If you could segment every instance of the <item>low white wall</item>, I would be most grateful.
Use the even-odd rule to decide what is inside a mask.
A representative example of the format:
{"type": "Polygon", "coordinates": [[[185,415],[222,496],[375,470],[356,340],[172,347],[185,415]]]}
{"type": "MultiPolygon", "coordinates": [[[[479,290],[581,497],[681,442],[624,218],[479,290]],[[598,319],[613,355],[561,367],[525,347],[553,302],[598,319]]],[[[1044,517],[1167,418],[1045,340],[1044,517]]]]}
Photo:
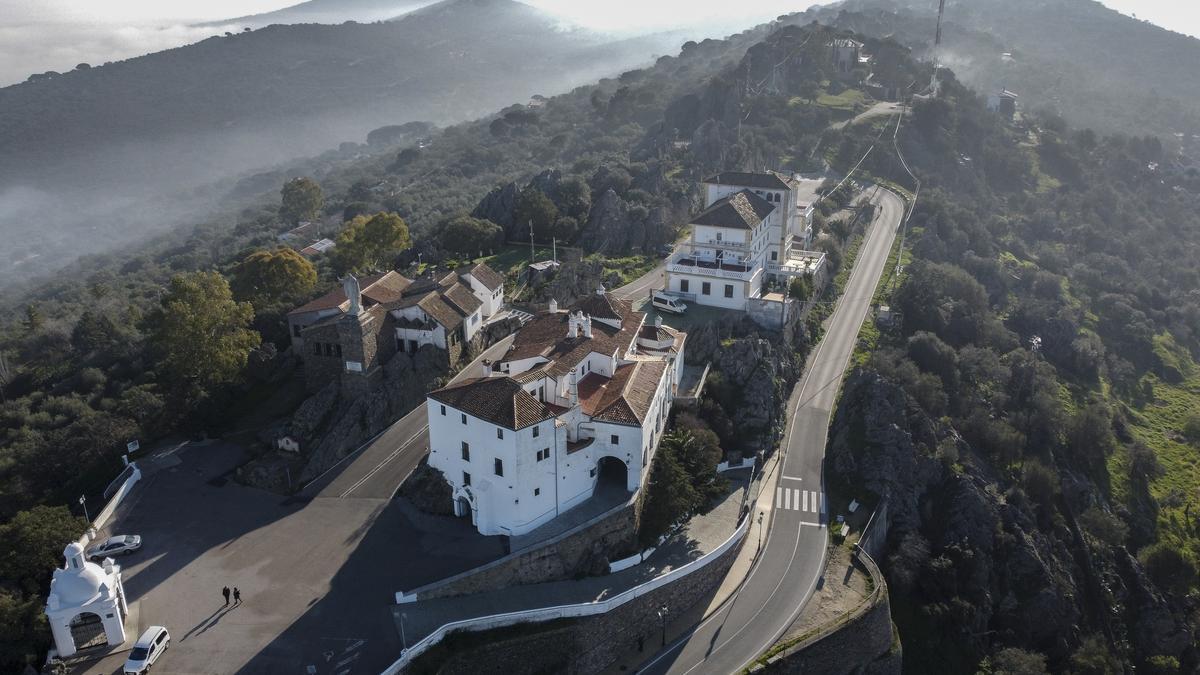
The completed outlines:
{"type": "Polygon", "coordinates": [[[728,540],[706,555],[643,584],[607,599],[593,602],[543,608],[474,618],[445,624],[401,654],[400,658],[384,671],[382,675],[397,675],[415,658],[440,641],[449,633],[460,630],[481,631],[521,623],[549,621],[562,618],[595,616],[612,610],[632,600],[671,583],[705,567],[741,541],[748,531],[751,518],[743,518],[742,522],[728,540]]]}
{"type": "Polygon", "coordinates": [[[755,455],[750,457],[743,457],[740,463],[733,463],[726,461],[718,464],[716,470],[719,473],[729,471],[755,467],[756,459],[755,455]]]}
{"type": "Polygon", "coordinates": [[[632,556],[616,561],[610,562],[609,567],[609,574],[614,573],[629,569],[643,562],[657,550],[655,546],[632,556]]]}
{"type": "Polygon", "coordinates": [[[131,469],[131,473],[115,492],[112,497],[92,522],[92,528],[99,531],[111,517],[121,502],[129,493],[137,482],[141,479],[142,475],[135,461],[129,465],[131,469]]]}

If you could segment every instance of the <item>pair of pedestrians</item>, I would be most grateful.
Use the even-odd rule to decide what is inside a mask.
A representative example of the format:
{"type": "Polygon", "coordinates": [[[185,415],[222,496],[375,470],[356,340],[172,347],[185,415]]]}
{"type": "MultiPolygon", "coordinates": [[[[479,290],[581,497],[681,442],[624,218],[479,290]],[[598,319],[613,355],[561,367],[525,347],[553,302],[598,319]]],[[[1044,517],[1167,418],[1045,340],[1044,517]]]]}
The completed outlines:
{"type": "MultiPolygon", "coordinates": [[[[241,604],[241,595],[240,591],[236,586],[232,590],[233,603],[235,606],[241,604]]],[[[226,607],[230,604],[230,599],[231,593],[230,588],[227,586],[222,588],[222,594],[224,598],[226,607]]]]}

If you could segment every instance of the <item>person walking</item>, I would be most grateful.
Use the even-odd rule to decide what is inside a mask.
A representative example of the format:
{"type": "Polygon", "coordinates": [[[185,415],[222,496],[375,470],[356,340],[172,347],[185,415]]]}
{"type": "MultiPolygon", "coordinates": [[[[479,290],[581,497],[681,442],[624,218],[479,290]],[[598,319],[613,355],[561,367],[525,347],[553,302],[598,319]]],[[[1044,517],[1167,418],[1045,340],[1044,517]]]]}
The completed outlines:
{"type": "Polygon", "coordinates": [[[230,587],[226,586],[222,588],[222,593],[225,601],[225,605],[229,605],[230,601],[230,587]]]}
{"type": "Polygon", "coordinates": [[[241,595],[240,590],[236,587],[234,587],[233,591],[234,605],[241,605],[241,595]]]}

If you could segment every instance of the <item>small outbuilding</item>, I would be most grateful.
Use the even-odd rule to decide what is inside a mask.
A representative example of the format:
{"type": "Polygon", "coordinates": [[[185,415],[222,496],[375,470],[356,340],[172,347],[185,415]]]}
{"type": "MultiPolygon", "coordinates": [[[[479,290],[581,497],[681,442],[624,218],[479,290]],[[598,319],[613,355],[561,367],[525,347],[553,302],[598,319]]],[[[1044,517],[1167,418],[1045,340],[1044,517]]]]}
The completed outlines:
{"type": "Polygon", "coordinates": [[[105,559],[102,565],[86,560],[83,544],[73,542],[64,549],[65,567],[54,571],[49,595],[45,611],[59,657],[69,657],[81,650],[93,647],[122,645],[126,640],[124,622],[128,612],[119,566],[110,558],[105,559]]]}

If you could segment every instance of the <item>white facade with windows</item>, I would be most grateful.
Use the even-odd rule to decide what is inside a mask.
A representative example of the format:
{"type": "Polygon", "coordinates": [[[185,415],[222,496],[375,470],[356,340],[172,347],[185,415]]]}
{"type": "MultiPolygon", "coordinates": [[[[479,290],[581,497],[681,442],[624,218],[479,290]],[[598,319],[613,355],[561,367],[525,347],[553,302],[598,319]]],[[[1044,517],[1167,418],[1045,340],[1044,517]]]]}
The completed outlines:
{"type": "Polygon", "coordinates": [[[806,251],[813,238],[813,218],[820,181],[791,177],[773,172],[759,173],[725,172],[703,181],[706,208],[691,223],[692,236],[669,261],[667,290],[698,304],[745,311],[750,300],[769,301],[776,296],[764,296],[764,284],[770,279],[782,281],[795,276],[815,275],[811,252],[806,251]]]}
{"type": "Polygon", "coordinates": [[[562,313],[555,308],[536,317],[518,333],[511,348],[488,375],[431,392],[427,401],[431,453],[428,464],[441,471],[453,490],[455,514],[470,518],[481,534],[521,536],[592,497],[601,482],[607,479],[614,488],[634,493],[643,486],[668,417],[682,363],[685,334],[657,325],[645,325],[645,315],[601,291],[562,313]]]}

